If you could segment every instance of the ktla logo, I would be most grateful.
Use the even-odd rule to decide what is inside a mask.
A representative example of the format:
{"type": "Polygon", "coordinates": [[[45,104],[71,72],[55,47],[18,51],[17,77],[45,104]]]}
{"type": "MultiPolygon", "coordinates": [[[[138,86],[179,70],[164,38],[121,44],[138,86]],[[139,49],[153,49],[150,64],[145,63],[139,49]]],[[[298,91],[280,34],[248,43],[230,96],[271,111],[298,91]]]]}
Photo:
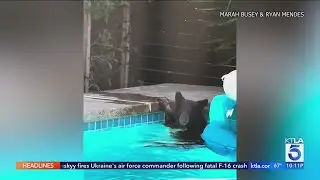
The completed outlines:
{"type": "Polygon", "coordinates": [[[285,139],[285,162],[304,162],[304,143],[302,138],[289,138],[285,139]]]}

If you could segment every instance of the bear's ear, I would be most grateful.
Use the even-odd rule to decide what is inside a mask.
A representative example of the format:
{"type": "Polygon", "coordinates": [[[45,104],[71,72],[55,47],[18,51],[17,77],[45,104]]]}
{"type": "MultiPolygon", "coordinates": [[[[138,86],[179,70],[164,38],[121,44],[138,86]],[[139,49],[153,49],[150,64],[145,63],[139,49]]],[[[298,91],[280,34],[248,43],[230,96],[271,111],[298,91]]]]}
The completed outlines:
{"type": "Polygon", "coordinates": [[[175,95],[175,102],[177,107],[181,107],[180,106],[184,101],[185,99],[180,91],[177,91],[175,95]]]}
{"type": "Polygon", "coordinates": [[[204,99],[204,100],[197,101],[196,104],[197,102],[197,107],[201,108],[201,109],[207,106],[208,106],[208,102],[209,104],[208,99],[204,99]]]}

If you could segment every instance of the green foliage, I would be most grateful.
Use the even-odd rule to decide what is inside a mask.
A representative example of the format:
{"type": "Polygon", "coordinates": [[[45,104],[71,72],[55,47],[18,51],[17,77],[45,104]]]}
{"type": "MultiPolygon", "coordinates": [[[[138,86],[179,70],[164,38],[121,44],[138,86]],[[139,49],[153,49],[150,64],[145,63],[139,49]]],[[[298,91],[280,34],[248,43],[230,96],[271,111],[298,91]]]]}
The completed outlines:
{"type": "MultiPolygon", "coordinates": [[[[106,25],[112,12],[123,3],[119,0],[90,0],[92,1],[87,1],[87,9],[91,14],[92,19],[94,20],[98,20],[103,19],[106,25]]],[[[100,33],[99,32],[99,37],[98,41],[103,44],[108,46],[112,46],[111,41],[111,33],[107,30],[109,29],[102,29],[100,33]]]]}
{"type": "MultiPolygon", "coordinates": [[[[198,23],[200,22],[207,27],[206,33],[206,37],[201,37],[201,44],[205,44],[204,46],[208,52],[212,52],[222,54],[226,54],[227,58],[224,58],[223,62],[216,64],[227,64],[235,59],[235,43],[236,39],[235,35],[236,27],[236,19],[219,18],[219,11],[233,11],[231,0],[224,0],[223,2],[219,1],[211,6],[207,4],[205,6],[196,8],[193,10],[199,11],[209,18],[197,19],[198,23]]],[[[92,70],[91,77],[91,86],[96,90],[102,89],[105,90],[111,88],[113,83],[111,80],[118,73],[119,75],[119,67],[121,63],[119,60],[119,53],[123,51],[120,45],[117,45],[117,37],[119,33],[114,33],[113,28],[111,33],[107,26],[102,26],[105,28],[96,29],[94,30],[99,30],[98,36],[94,36],[99,39],[93,39],[91,53],[92,70]],[[106,84],[106,81],[108,85],[103,87],[97,85],[99,84],[106,84]]],[[[114,11],[123,6],[128,1],[118,0],[91,0],[86,2],[86,10],[90,12],[93,21],[98,21],[107,24],[114,11]]],[[[197,7],[198,1],[194,0],[189,0],[189,5],[197,7]]],[[[136,48],[131,46],[131,49],[136,48]]],[[[123,22],[119,22],[120,25],[123,22]]]]}
{"type": "Polygon", "coordinates": [[[112,76],[116,73],[114,65],[117,61],[114,55],[120,50],[115,47],[112,41],[112,35],[107,26],[108,21],[114,10],[121,6],[122,2],[121,0],[89,0],[91,1],[86,1],[85,10],[91,14],[91,17],[94,22],[104,22],[103,28],[98,30],[98,36],[93,36],[97,38],[92,40],[91,45],[91,62],[90,85],[90,90],[99,91],[99,90],[108,88],[112,86],[112,81],[111,83],[112,76]],[[99,84],[100,81],[107,82],[108,87],[100,87],[99,84]]]}
{"type": "Polygon", "coordinates": [[[102,18],[106,20],[109,18],[110,14],[117,6],[121,5],[121,1],[117,0],[90,0],[92,1],[87,1],[87,8],[91,13],[92,17],[94,20],[98,20],[102,18]]]}

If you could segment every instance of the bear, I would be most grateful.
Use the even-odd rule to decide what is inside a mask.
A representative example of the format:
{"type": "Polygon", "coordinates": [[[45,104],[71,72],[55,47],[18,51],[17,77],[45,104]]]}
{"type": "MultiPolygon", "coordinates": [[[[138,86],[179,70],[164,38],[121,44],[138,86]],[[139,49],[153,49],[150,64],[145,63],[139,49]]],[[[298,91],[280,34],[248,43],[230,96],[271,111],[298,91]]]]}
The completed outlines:
{"type": "Polygon", "coordinates": [[[190,144],[197,145],[195,144],[201,145],[205,144],[201,136],[204,130],[208,123],[208,121],[204,113],[205,108],[209,105],[208,99],[196,101],[189,100],[184,97],[179,90],[175,95],[175,103],[171,105],[169,100],[165,98],[159,98],[158,101],[159,109],[165,113],[165,117],[164,124],[167,127],[171,128],[170,134],[178,141],[178,144],[184,144],[182,145],[190,144]]]}

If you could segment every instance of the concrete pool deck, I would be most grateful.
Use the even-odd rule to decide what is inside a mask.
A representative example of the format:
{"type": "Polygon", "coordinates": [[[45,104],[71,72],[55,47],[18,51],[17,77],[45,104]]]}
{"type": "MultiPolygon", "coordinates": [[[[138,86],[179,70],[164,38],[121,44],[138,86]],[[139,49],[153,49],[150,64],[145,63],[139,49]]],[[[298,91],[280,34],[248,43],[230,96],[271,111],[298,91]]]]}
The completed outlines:
{"type": "Polygon", "coordinates": [[[206,86],[191,85],[181,84],[160,84],[156,85],[146,86],[141,86],[129,88],[111,90],[107,91],[103,91],[98,93],[88,93],[84,94],[84,122],[90,122],[112,118],[122,116],[127,116],[144,113],[156,112],[158,109],[157,99],[160,97],[165,97],[173,101],[176,91],[180,91],[185,98],[192,100],[197,100],[208,99],[210,103],[212,98],[216,95],[223,93],[222,87],[206,86]]]}

